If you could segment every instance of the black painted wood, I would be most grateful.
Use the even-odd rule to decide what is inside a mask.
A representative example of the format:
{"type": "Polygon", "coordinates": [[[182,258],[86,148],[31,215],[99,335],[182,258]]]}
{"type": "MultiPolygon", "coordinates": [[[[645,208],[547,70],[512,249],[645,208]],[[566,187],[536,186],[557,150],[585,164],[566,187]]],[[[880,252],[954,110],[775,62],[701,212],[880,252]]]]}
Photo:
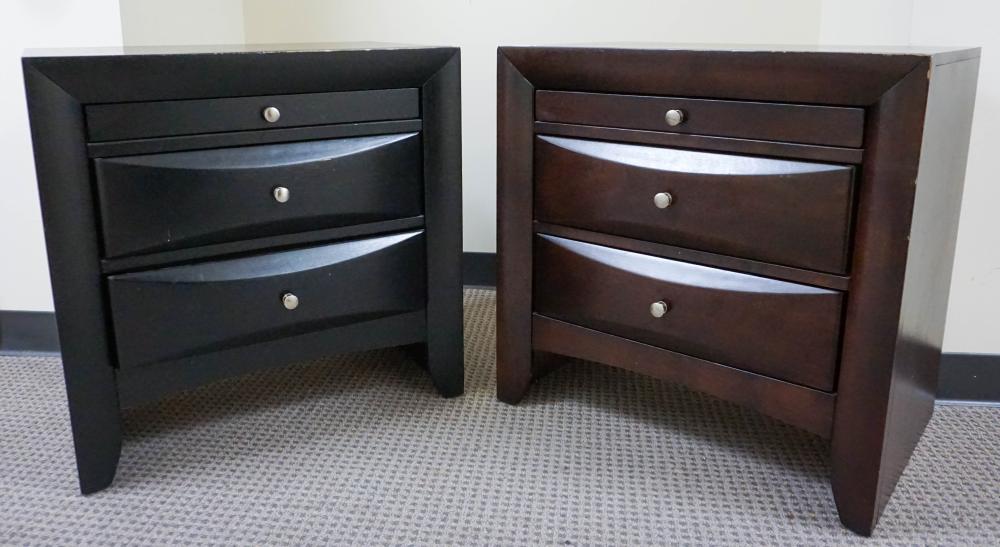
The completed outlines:
{"type": "Polygon", "coordinates": [[[85,108],[88,136],[90,141],[106,141],[207,133],[382,120],[393,120],[419,117],[419,95],[416,88],[379,90],[193,100],[141,102],[89,105],[85,108]],[[281,116],[271,123],[263,117],[264,108],[277,108],[281,116]]]}
{"type": "Polygon", "coordinates": [[[263,344],[247,344],[174,362],[169,367],[155,366],[122,369],[119,374],[118,387],[122,407],[133,407],[154,402],[170,394],[195,388],[206,383],[261,370],[283,366],[330,355],[330,348],[336,348],[337,353],[354,352],[393,346],[423,345],[426,335],[426,315],[424,310],[385,316],[321,330],[286,336],[263,344]]]}
{"type": "Polygon", "coordinates": [[[456,48],[327,44],[281,48],[130,48],[126,51],[34,52],[23,60],[39,184],[81,490],[88,494],[111,484],[121,448],[120,403],[136,404],[236,374],[333,353],[398,345],[426,347],[427,367],[440,393],[450,396],[463,392],[459,61],[456,48]],[[263,122],[259,108],[272,104],[283,110],[279,124],[263,122]],[[301,306],[289,311],[281,305],[282,290],[300,292],[301,306]],[[289,202],[278,204],[270,193],[277,184],[292,189],[289,202]],[[364,246],[401,237],[406,239],[378,250],[364,246]],[[87,112],[93,139],[129,139],[87,144],[87,112]],[[368,250],[351,254],[344,250],[359,245],[368,250]],[[102,229],[110,256],[103,259],[102,229]]]}
{"type": "Polygon", "coordinates": [[[424,157],[425,225],[427,248],[427,337],[426,357],[427,367],[439,392],[446,396],[456,396],[464,392],[464,355],[461,265],[462,241],[460,55],[458,50],[421,88],[422,108],[424,115],[424,157]]]}
{"type": "Polygon", "coordinates": [[[201,355],[425,308],[423,232],[407,232],[314,247],[109,276],[107,282],[120,367],[163,366],[201,355]],[[297,308],[286,310],[281,298],[286,295],[295,295],[297,308]]]}
{"type": "MultiPolygon", "coordinates": [[[[99,48],[95,50],[26,51],[26,61],[82,104],[200,99],[402,88],[420,88],[457,54],[457,49],[450,47],[402,46],[371,44],[353,44],[346,47],[333,43],[252,46],[220,46],[99,48]]],[[[428,117],[425,109],[420,117],[428,117]]]]}
{"type": "Polygon", "coordinates": [[[122,429],[113,363],[113,345],[105,308],[106,303],[99,263],[99,237],[95,207],[91,190],[90,167],[85,148],[85,131],[82,108],[78,100],[27,61],[24,65],[24,76],[52,290],[57,312],[59,336],[80,489],[85,494],[99,491],[110,484],[115,474],[122,444],[122,429]]]}
{"type": "Polygon", "coordinates": [[[288,233],[416,216],[424,213],[420,137],[414,133],[327,140],[98,159],[94,161],[106,257],[114,257],[288,233]],[[288,189],[289,199],[282,204],[273,197],[273,190],[278,186],[288,189]]]}

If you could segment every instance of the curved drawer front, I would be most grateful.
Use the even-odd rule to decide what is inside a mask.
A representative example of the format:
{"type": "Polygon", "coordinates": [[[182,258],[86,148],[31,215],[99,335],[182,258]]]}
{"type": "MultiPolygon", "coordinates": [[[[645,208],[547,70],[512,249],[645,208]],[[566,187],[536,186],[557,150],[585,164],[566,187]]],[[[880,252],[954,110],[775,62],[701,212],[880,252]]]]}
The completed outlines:
{"type": "Polygon", "coordinates": [[[426,303],[425,254],[423,230],[294,250],[113,276],[107,280],[120,368],[172,361],[420,309],[426,303]]]}
{"type": "Polygon", "coordinates": [[[711,361],[832,392],[839,346],[842,297],[838,292],[706,267],[540,234],[535,241],[534,311],[540,314],[711,361]],[[653,316],[652,304],[659,302],[667,304],[662,317],[653,316]]]}
{"type": "Polygon", "coordinates": [[[419,134],[413,133],[100,159],[95,160],[105,255],[111,257],[149,252],[420,215],[423,210],[421,147],[419,134]],[[275,191],[279,187],[287,189],[284,202],[277,199],[275,191]]]}
{"type": "Polygon", "coordinates": [[[702,152],[545,136],[535,141],[535,215],[538,220],[646,240],[826,272],[841,273],[846,272],[853,183],[853,167],[702,152]],[[670,194],[670,204],[664,207],[655,201],[656,194],[670,194]]]}

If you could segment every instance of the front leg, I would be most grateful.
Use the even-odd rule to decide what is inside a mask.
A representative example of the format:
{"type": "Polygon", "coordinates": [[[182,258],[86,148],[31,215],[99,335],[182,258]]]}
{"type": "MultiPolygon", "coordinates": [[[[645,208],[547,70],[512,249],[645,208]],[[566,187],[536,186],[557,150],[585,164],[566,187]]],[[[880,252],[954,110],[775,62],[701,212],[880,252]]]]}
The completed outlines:
{"type": "Polygon", "coordinates": [[[122,445],[122,425],[114,369],[109,366],[76,366],[64,358],[64,369],[71,426],[74,444],[80,490],[84,494],[90,494],[108,488],[115,476],[122,445]]]}

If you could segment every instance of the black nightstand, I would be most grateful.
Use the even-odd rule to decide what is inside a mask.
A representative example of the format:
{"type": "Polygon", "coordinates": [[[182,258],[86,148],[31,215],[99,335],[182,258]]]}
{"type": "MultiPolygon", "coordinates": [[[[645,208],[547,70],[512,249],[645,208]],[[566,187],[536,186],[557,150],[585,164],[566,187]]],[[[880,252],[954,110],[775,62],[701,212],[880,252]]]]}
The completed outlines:
{"type": "Polygon", "coordinates": [[[264,48],[137,48],[29,53],[23,61],[44,224],[81,489],[85,494],[106,488],[114,477],[122,443],[120,409],[221,378],[334,353],[403,345],[417,347],[440,393],[451,397],[463,393],[461,261],[460,59],[458,49],[337,43],[264,48]]]}

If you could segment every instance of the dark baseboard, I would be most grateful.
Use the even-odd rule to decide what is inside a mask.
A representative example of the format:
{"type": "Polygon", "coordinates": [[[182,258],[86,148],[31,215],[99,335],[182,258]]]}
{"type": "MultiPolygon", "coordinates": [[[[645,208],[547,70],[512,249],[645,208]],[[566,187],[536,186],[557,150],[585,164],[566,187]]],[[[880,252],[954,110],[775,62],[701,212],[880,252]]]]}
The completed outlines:
{"type": "MultiPolygon", "coordinates": [[[[945,353],[942,358],[937,399],[941,400],[989,403],[1000,403],[1000,354],[945,353]]],[[[49,312],[0,311],[0,353],[56,353],[60,350],[54,313],[49,312]]],[[[463,283],[467,286],[496,287],[496,253],[468,252],[462,255],[463,283]]]]}
{"type": "Polygon", "coordinates": [[[942,357],[940,369],[937,398],[943,400],[990,402],[996,403],[1000,401],[1000,354],[944,353],[942,357]]]}
{"type": "Polygon", "coordinates": [[[496,264],[496,254],[485,252],[464,252],[462,260],[463,274],[463,284],[467,286],[495,287],[497,275],[496,264]]]}
{"type": "Polygon", "coordinates": [[[58,333],[54,313],[50,312],[8,311],[0,310],[0,353],[38,352],[43,353],[59,353],[58,333]]]}

